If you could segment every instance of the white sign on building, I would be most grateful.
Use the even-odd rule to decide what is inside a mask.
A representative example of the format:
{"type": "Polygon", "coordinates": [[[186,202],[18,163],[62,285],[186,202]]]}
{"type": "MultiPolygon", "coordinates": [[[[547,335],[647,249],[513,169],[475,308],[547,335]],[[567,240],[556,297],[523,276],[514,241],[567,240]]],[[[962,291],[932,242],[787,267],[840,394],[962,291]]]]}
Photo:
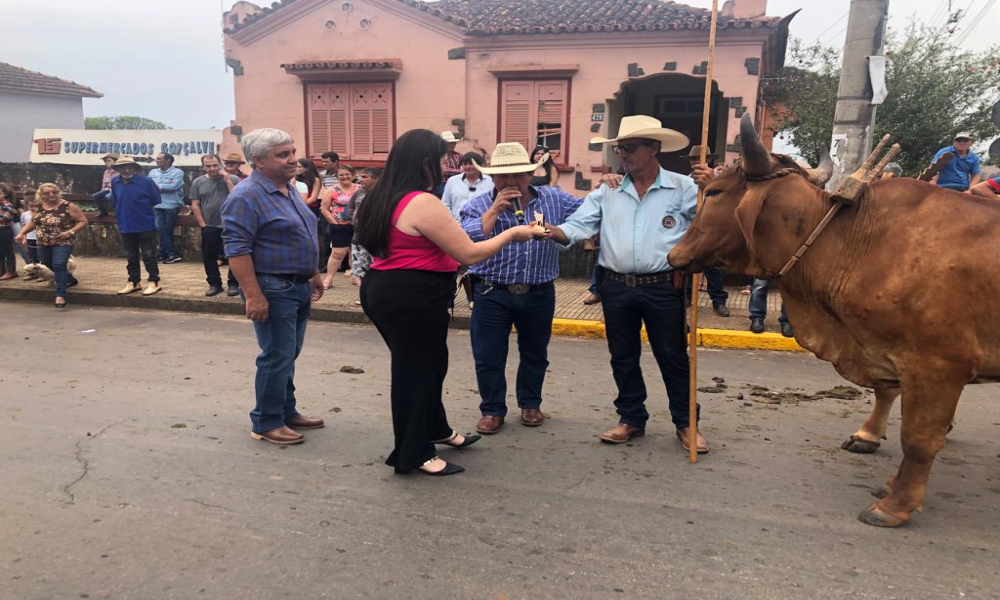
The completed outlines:
{"type": "MultiPolygon", "coordinates": [[[[202,155],[220,152],[222,140],[222,130],[91,130],[69,129],[35,129],[29,162],[101,166],[101,157],[112,152],[125,156],[153,159],[157,153],[166,152],[175,156],[175,166],[200,166],[202,155]]],[[[152,159],[146,163],[152,165],[152,159]]]]}

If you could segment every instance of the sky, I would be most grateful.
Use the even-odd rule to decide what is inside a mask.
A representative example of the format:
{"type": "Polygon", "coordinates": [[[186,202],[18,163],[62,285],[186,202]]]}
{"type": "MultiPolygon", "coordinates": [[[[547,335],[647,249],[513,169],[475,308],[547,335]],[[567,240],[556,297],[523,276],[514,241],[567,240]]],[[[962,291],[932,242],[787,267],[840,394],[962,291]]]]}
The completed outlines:
{"type": "MultiPolygon", "coordinates": [[[[169,0],[162,2],[107,0],[0,0],[0,61],[81,83],[105,94],[101,99],[84,99],[85,116],[136,115],[161,121],[175,129],[225,128],[234,116],[232,75],[224,65],[220,14],[236,0],[169,0]]],[[[1000,3],[996,0],[890,0],[890,27],[903,28],[912,17],[927,22],[944,23],[948,9],[971,9],[954,36],[961,36],[965,27],[975,26],[961,46],[971,50],[985,49],[991,41],[992,26],[982,21],[1000,22],[1000,3]]],[[[769,0],[767,14],[783,16],[801,8],[802,12],[792,21],[791,34],[810,42],[816,39],[839,47],[844,41],[850,0],[769,0]]],[[[691,6],[710,7],[712,0],[686,0],[691,6]]]]}

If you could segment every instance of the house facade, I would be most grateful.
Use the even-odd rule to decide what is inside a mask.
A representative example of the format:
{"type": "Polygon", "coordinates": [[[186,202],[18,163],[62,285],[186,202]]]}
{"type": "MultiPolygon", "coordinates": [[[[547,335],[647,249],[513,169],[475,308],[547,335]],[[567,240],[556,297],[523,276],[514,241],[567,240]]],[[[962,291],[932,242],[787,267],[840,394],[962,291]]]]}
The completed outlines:
{"type": "MultiPolygon", "coordinates": [[[[237,133],[267,126],[283,129],[295,136],[301,154],[313,156],[332,149],[353,165],[381,164],[396,137],[409,129],[453,130],[463,138],[458,150],[481,149],[489,152],[500,141],[519,141],[529,149],[542,143],[553,151],[561,175],[559,185],[582,194],[590,190],[601,174],[618,166],[608,148],[588,144],[593,135],[614,136],[623,115],[649,114],[700,143],[710,15],[706,10],[658,0],[466,0],[284,0],[264,9],[242,1],[224,15],[226,61],[234,75],[237,133]]],[[[789,18],[766,17],[766,0],[728,0],[720,17],[712,92],[709,140],[718,153],[733,152],[740,115],[761,115],[760,79],[783,65],[789,18]]],[[[687,149],[664,157],[665,166],[685,173],[687,149]]]]}
{"type": "Polygon", "coordinates": [[[88,87],[66,80],[32,71],[5,63],[0,63],[0,152],[0,162],[28,162],[33,144],[34,129],[84,129],[83,98],[101,98],[102,94],[88,87]]]}

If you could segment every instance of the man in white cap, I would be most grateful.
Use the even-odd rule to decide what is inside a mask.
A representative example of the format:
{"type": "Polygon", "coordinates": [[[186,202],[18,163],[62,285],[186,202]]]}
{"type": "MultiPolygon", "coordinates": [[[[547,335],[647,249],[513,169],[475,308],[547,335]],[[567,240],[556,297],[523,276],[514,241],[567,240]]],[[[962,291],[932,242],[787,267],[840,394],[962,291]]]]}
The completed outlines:
{"type": "MultiPolygon", "coordinates": [[[[552,240],[567,245],[601,234],[598,281],[613,372],[618,391],[615,403],[620,423],[600,436],[603,442],[619,444],[643,435],[649,414],[645,406],[647,394],[640,365],[642,345],[641,332],[643,324],[666,387],[672,419],[682,444],[686,445],[689,425],[689,361],[686,344],[685,302],[679,279],[667,261],[667,254],[684,234],[695,216],[697,204],[697,187],[693,179],[664,170],[657,161],[657,153],[681,150],[689,145],[688,139],[678,132],[663,127],[659,120],[646,116],[631,116],[622,118],[617,138],[593,138],[590,143],[612,144],[614,153],[620,157],[626,176],[618,188],[602,186],[588,195],[580,209],[565,223],[552,229],[552,240]]],[[[699,433],[697,444],[699,452],[708,452],[707,443],[699,433]]]]}
{"type": "Polygon", "coordinates": [[[977,185],[981,180],[981,163],[980,158],[971,148],[974,138],[970,132],[961,132],[955,135],[952,146],[943,148],[936,153],[930,163],[936,162],[944,153],[952,153],[955,157],[938,172],[934,182],[940,187],[960,192],[964,192],[977,185]]]}
{"type": "MultiPolygon", "coordinates": [[[[482,417],[477,425],[477,432],[488,435],[496,433],[503,425],[507,411],[507,384],[505,375],[511,328],[516,325],[520,358],[516,382],[516,398],[522,424],[529,427],[541,426],[546,418],[541,411],[543,382],[548,364],[547,352],[555,306],[555,290],[553,282],[559,275],[558,247],[545,239],[510,244],[493,257],[469,268],[474,284],[474,307],[472,312],[471,339],[481,401],[480,408],[482,417]]],[[[531,223],[540,218],[549,223],[562,223],[580,207],[582,201],[556,187],[534,187],[529,185],[533,171],[548,159],[547,153],[536,164],[531,162],[527,151],[520,143],[500,143],[493,152],[490,167],[475,165],[484,174],[492,177],[494,190],[473,197],[460,212],[462,226],[474,242],[487,239],[521,223],[531,223]]]]}

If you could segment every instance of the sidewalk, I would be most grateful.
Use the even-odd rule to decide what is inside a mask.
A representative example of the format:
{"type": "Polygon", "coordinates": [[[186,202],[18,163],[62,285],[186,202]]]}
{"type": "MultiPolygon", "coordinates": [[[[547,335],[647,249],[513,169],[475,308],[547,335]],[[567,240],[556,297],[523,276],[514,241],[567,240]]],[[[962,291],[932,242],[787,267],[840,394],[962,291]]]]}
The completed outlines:
{"type": "MultiPolygon", "coordinates": [[[[226,297],[225,293],[210,298],[203,295],[207,287],[202,263],[183,262],[160,266],[162,292],[146,298],[136,293],[124,297],[115,293],[126,284],[125,258],[77,257],[76,276],[81,284],[69,290],[67,297],[70,309],[74,305],[114,306],[220,314],[243,314],[242,299],[226,297]]],[[[707,293],[699,293],[699,336],[701,345],[717,347],[801,350],[794,341],[780,336],[777,321],[781,298],[773,290],[768,299],[767,333],[759,335],[750,334],[747,330],[749,323],[747,308],[749,296],[741,295],[738,288],[731,288],[728,305],[733,317],[723,318],[713,313],[707,293]]],[[[588,280],[560,279],[556,281],[556,301],[554,334],[582,337],[604,337],[601,305],[586,306],[582,302],[588,295],[588,280]]],[[[361,323],[368,322],[360,307],[355,302],[358,298],[358,289],[346,274],[338,273],[333,288],[326,291],[323,298],[313,306],[313,318],[317,320],[361,323]]],[[[0,282],[0,301],[53,302],[51,284],[18,279],[0,282]]],[[[459,293],[454,310],[454,327],[468,329],[470,322],[470,310],[463,293],[459,293]]],[[[222,266],[224,281],[227,267],[222,266]]]]}

